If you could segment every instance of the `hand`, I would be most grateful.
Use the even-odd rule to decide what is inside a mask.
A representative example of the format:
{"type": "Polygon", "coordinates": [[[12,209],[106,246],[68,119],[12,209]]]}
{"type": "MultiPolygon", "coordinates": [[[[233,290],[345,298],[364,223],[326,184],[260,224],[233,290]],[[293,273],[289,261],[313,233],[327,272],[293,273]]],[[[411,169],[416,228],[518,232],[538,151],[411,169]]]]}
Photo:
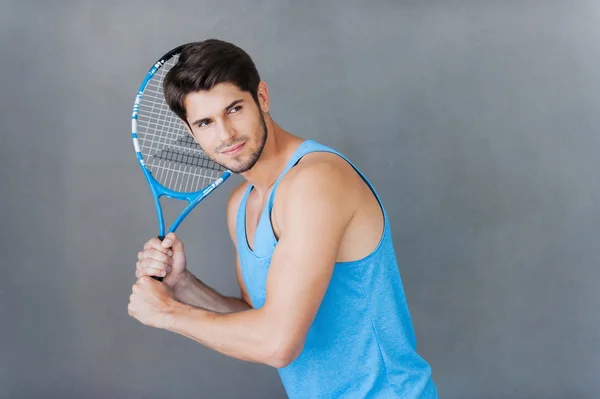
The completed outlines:
{"type": "Polygon", "coordinates": [[[157,238],[153,238],[146,242],[142,250],[138,254],[138,261],[136,264],[136,277],[139,278],[143,276],[156,276],[163,277],[163,283],[173,289],[184,278],[186,269],[186,260],[182,241],[173,233],[169,233],[162,242],[157,238]]]}
{"type": "Polygon", "coordinates": [[[128,307],[128,311],[129,315],[146,325],[157,328],[168,328],[167,316],[176,309],[179,304],[174,298],[173,291],[166,285],[147,276],[141,276],[133,286],[128,307]]]}

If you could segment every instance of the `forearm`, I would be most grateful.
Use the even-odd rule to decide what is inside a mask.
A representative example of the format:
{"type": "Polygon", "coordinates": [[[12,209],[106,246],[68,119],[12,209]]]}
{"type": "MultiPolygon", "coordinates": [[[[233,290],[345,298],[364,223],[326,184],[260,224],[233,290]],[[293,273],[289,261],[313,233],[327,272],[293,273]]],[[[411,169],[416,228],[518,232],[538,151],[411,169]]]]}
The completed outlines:
{"type": "Polygon", "coordinates": [[[226,313],[237,312],[251,309],[250,305],[240,298],[229,297],[221,294],[198,279],[191,273],[187,271],[181,282],[177,284],[174,291],[175,297],[178,301],[197,307],[203,308],[218,313],[226,313]]]}
{"type": "Polygon", "coordinates": [[[166,329],[192,339],[225,355],[246,361],[268,364],[274,367],[283,367],[290,362],[289,353],[286,349],[285,340],[278,332],[275,324],[264,313],[261,309],[251,309],[246,311],[227,314],[220,314],[200,309],[187,305],[180,304],[167,316],[166,329]]]}

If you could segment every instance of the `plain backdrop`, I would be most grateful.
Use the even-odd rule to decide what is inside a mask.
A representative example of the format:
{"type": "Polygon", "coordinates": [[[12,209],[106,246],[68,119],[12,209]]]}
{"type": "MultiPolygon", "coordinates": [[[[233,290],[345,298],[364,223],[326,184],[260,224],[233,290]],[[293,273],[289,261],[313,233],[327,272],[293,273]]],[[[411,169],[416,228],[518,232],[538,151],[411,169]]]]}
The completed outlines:
{"type": "MultiPolygon", "coordinates": [[[[286,396],[274,368],[230,359],[181,336],[143,326],[128,316],[127,307],[138,250],[157,230],[152,200],[135,159],[129,133],[132,101],[144,75],[157,57],[178,44],[214,37],[234,42],[251,54],[271,92],[273,118],[288,130],[342,150],[372,180],[388,211],[420,352],[431,365],[441,398],[600,398],[600,319],[597,305],[600,300],[600,102],[600,1],[445,1],[241,1],[157,0],[133,1],[1,0],[0,5],[0,160],[2,227],[0,298],[0,398],[282,398],[286,396]]],[[[225,198],[242,177],[236,176],[204,202],[178,231],[186,244],[191,271],[224,294],[237,295],[233,250],[225,226],[225,198]]]]}

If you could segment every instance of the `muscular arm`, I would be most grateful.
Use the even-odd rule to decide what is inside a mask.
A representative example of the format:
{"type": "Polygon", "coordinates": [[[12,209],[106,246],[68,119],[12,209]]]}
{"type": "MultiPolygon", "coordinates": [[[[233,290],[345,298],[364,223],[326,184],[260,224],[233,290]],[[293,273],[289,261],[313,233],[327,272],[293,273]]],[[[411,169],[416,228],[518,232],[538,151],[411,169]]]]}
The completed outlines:
{"type": "Polygon", "coordinates": [[[299,164],[291,174],[288,185],[280,184],[281,213],[277,223],[281,231],[281,235],[273,255],[267,280],[265,304],[261,308],[226,314],[220,314],[187,306],[176,306],[168,315],[166,328],[203,344],[229,356],[248,361],[265,363],[275,367],[285,367],[301,353],[306,336],[329,284],[342,236],[353,215],[352,207],[346,197],[348,193],[339,170],[325,163],[302,168],[299,164]]]}
{"type": "Polygon", "coordinates": [[[232,297],[223,295],[204,283],[190,272],[186,270],[186,275],[182,281],[178,284],[174,293],[177,300],[186,304],[202,308],[219,313],[228,313],[241,311],[250,309],[251,307],[246,301],[240,298],[232,297]]]}
{"type": "MultiPolygon", "coordinates": [[[[247,310],[252,308],[251,303],[241,276],[240,264],[238,256],[236,254],[236,271],[238,283],[240,286],[241,298],[222,295],[211,287],[207,285],[190,272],[186,270],[184,278],[177,285],[174,290],[175,298],[179,301],[192,306],[201,308],[218,313],[226,313],[237,312],[247,310]]],[[[232,192],[227,205],[227,223],[230,236],[235,246],[236,242],[235,229],[235,222],[238,208],[246,185],[243,184],[232,192]]]]}

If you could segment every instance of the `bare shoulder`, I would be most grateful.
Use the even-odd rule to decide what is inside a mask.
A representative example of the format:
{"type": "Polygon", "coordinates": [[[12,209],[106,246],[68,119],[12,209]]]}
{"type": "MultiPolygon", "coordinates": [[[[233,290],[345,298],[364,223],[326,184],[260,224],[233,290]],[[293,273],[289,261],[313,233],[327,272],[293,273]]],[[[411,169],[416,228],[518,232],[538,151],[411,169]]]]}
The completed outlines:
{"type": "Polygon", "coordinates": [[[376,248],[382,237],[384,226],[384,213],[372,189],[350,163],[336,154],[321,152],[316,152],[307,155],[284,176],[276,193],[272,215],[273,227],[277,237],[292,233],[298,229],[302,234],[306,234],[306,225],[315,232],[326,229],[329,236],[337,236],[340,241],[336,245],[337,251],[336,262],[353,261],[364,258],[376,248]]]}
{"type": "Polygon", "coordinates": [[[227,223],[229,232],[232,240],[235,242],[236,223],[237,213],[239,207],[242,200],[243,196],[249,185],[248,181],[245,181],[242,183],[232,191],[229,197],[227,205],[227,223]]]}
{"type": "Polygon", "coordinates": [[[281,231],[281,223],[284,219],[286,211],[300,212],[307,209],[308,205],[317,206],[321,209],[326,209],[339,214],[341,220],[350,219],[360,204],[361,179],[351,165],[342,158],[332,153],[317,152],[305,155],[282,179],[275,195],[273,211],[273,223],[276,231],[281,231]]]}
{"type": "Polygon", "coordinates": [[[360,189],[360,184],[362,180],[351,165],[347,161],[335,154],[324,152],[316,152],[305,155],[298,164],[287,173],[281,181],[278,191],[285,193],[295,193],[299,190],[308,190],[312,192],[317,192],[314,190],[325,189],[328,191],[335,190],[342,190],[344,195],[350,197],[346,199],[351,202],[351,197],[352,191],[360,189]]]}

